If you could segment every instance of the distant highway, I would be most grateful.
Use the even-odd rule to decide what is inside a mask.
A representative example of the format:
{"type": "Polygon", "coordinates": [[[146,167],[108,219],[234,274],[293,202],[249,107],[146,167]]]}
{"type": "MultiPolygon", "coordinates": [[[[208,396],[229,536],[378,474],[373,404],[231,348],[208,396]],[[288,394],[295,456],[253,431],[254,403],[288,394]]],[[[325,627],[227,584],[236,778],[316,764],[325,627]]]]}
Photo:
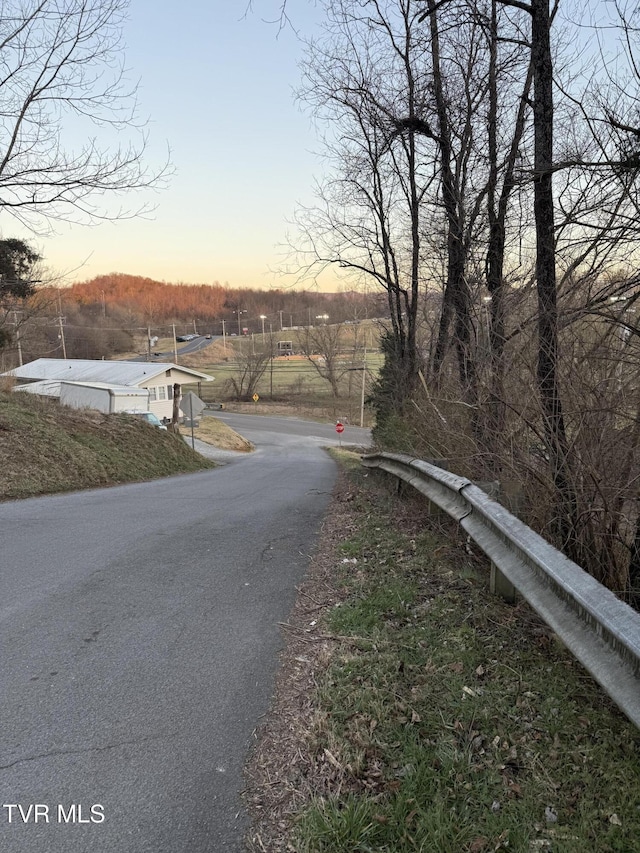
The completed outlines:
{"type": "MultiPolygon", "coordinates": [[[[210,339],[205,336],[199,336],[195,339],[187,342],[178,342],[177,350],[178,356],[192,354],[204,349],[215,341],[224,339],[220,336],[212,336],[210,339]]],[[[168,351],[157,351],[152,348],[151,353],[152,360],[174,362],[175,358],[175,354],[173,349],[168,351]]],[[[141,354],[128,360],[130,361],[145,362],[149,360],[147,354],[141,354]]]]}

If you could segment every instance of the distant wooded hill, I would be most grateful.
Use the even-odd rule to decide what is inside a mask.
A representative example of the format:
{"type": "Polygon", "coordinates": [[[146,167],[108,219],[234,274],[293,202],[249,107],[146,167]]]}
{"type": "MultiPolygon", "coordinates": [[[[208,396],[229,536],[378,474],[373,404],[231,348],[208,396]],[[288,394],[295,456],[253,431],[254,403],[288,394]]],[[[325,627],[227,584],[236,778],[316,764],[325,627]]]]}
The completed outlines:
{"type": "Polygon", "coordinates": [[[120,273],[110,273],[61,289],[43,288],[28,302],[10,316],[10,342],[0,353],[0,364],[5,370],[38,357],[101,358],[146,348],[147,332],[160,338],[172,336],[174,326],[177,335],[193,332],[217,335],[222,333],[224,321],[226,334],[275,332],[292,327],[349,322],[389,315],[385,292],[365,293],[353,291],[334,293],[294,290],[233,289],[227,285],[171,283],[120,273]]]}
{"type": "Polygon", "coordinates": [[[332,323],[387,315],[385,293],[366,294],[354,291],[334,293],[294,290],[235,289],[218,283],[206,284],[166,283],[143,277],[117,273],[112,273],[78,283],[59,292],[64,306],[74,304],[82,308],[91,307],[104,315],[112,307],[136,314],[142,325],[163,323],[204,324],[202,331],[217,333],[221,330],[221,320],[237,324],[254,332],[262,330],[262,314],[274,330],[294,325],[307,325],[319,316],[328,315],[332,323]]]}

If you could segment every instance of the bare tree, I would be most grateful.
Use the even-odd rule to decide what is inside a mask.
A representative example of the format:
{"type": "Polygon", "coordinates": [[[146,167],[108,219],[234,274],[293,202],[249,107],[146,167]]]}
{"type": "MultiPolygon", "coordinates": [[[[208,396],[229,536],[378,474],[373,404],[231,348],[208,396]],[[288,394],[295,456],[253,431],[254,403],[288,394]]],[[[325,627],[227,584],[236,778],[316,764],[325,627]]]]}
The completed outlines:
{"type": "Polygon", "coordinates": [[[256,392],[258,385],[271,361],[271,352],[267,349],[266,351],[253,353],[238,353],[236,360],[236,368],[234,374],[226,381],[234,398],[239,401],[250,401],[256,392]]]}
{"type": "MultiPolygon", "coordinates": [[[[640,98],[634,95],[640,75],[634,58],[624,79],[614,75],[606,61],[592,75],[557,61],[564,28],[552,29],[560,4],[546,0],[489,0],[480,4],[460,0],[328,0],[329,38],[310,46],[306,94],[318,117],[328,121],[327,148],[334,171],[323,185],[317,209],[303,212],[310,264],[334,264],[371,279],[386,290],[393,322],[385,340],[384,388],[406,421],[407,407],[401,404],[417,390],[413,378],[426,354],[416,348],[416,307],[422,299],[431,328],[432,385],[447,401],[427,393],[439,424],[454,424],[469,457],[471,446],[499,455],[517,432],[517,464],[532,473],[545,492],[545,532],[551,529],[566,553],[612,585],[620,581],[620,548],[629,545],[629,518],[636,519],[632,494],[640,455],[637,400],[638,366],[633,362],[625,396],[618,392],[619,339],[606,326],[609,299],[637,300],[638,276],[612,276],[636,264],[640,204],[640,98]],[[630,445],[616,469],[617,485],[589,439],[599,422],[630,445]],[[433,299],[426,300],[430,274],[440,263],[442,297],[439,317],[433,299]],[[456,352],[457,377],[444,362],[450,347],[456,352]],[[484,436],[472,427],[485,405],[484,436]],[[480,364],[482,338],[487,343],[488,363],[480,364]],[[394,363],[407,368],[406,375],[389,369],[394,363]],[[450,401],[464,414],[451,418],[450,401]]],[[[637,35],[617,3],[623,22],[623,39],[631,51],[637,35]]],[[[640,576],[640,547],[636,542],[631,574],[640,576]]],[[[626,319],[624,329],[635,336],[637,325],[626,319]]],[[[601,432],[600,447],[609,448],[612,440],[601,432]]]]}
{"type": "Polygon", "coordinates": [[[299,339],[299,343],[305,355],[318,374],[329,383],[335,399],[341,396],[340,384],[343,377],[351,370],[356,362],[362,358],[362,351],[356,326],[347,327],[340,323],[309,327],[299,339]],[[345,332],[349,327],[355,332],[350,347],[345,341],[345,332]]]}
{"type": "Polygon", "coordinates": [[[392,323],[385,349],[387,369],[384,386],[398,412],[410,397],[425,354],[417,347],[418,305],[434,281],[435,258],[442,257],[442,301],[437,333],[432,346],[432,377],[438,384],[449,344],[456,346],[460,394],[477,416],[479,399],[473,302],[480,280],[469,275],[471,260],[488,241],[488,287],[495,296],[492,340],[496,376],[503,368],[505,223],[509,212],[519,143],[524,133],[531,76],[517,23],[507,20],[500,39],[512,42],[504,57],[497,59],[497,23],[466,2],[438,3],[432,0],[370,0],[364,4],[335,0],[328,5],[331,39],[311,47],[308,60],[306,96],[320,116],[338,124],[340,134],[331,134],[327,147],[337,172],[322,188],[319,207],[303,213],[308,252],[315,263],[334,263],[372,278],[387,291],[392,323]],[[525,81],[518,83],[517,73],[524,71],[525,81]],[[489,133],[490,159],[484,147],[489,133]],[[502,109],[498,116],[498,84],[502,109]]]}
{"type": "Polygon", "coordinates": [[[300,252],[302,271],[307,274],[311,268],[335,265],[362,279],[370,280],[386,291],[391,321],[387,359],[393,363],[393,381],[387,383],[388,399],[381,408],[401,410],[416,384],[423,359],[417,345],[418,303],[426,285],[424,274],[424,238],[429,218],[428,191],[438,183],[434,141],[419,130],[431,99],[430,80],[423,28],[417,24],[420,10],[414,0],[356,3],[349,0],[328,0],[327,38],[309,45],[302,97],[330,127],[324,143],[335,172],[319,190],[319,203],[315,208],[300,211],[298,222],[305,244],[300,252]]]}
{"type": "Polygon", "coordinates": [[[123,208],[109,213],[103,197],[157,185],[166,172],[166,166],[154,171],[143,165],[146,139],[143,125],[138,124],[135,87],[128,86],[123,65],[121,31],[128,4],[127,0],[6,0],[0,7],[0,208],[31,229],[43,230],[56,218],[88,223],[97,217],[119,218],[128,214],[123,208]],[[69,120],[86,139],[80,146],[68,145],[67,126],[69,120]],[[99,134],[117,141],[113,147],[98,141],[99,134]],[[131,141],[119,143],[123,136],[131,141]]]}

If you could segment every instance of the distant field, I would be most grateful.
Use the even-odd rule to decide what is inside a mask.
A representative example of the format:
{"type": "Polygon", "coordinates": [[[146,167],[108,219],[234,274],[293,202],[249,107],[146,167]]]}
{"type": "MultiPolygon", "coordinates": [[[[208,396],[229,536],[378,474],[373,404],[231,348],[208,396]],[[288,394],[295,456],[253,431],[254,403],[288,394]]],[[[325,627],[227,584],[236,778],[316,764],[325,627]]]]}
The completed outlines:
{"type": "MultiPolygon", "coordinates": [[[[352,370],[349,356],[344,359],[345,372],[340,381],[340,396],[336,399],[327,380],[322,377],[307,358],[295,357],[275,357],[257,385],[258,405],[249,404],[251,410],[263,412],[281,410],[283,406],[300,416],[318,419],[336,419],[343,418],[351,423],[359,423],[361,414],[362,386],[362,361],[357,361],[352,370]]],[[[234,404],[227,381],[239,372],[240,367],[229,349],[229,361],[206,362],[206,350],[199,356],[197,366],[190,361],[193,367],[214,377],[214,383],[201,385],[199,392],[205,402],[224,402],[228,409],[246,410],[247,404],[234,404]]],[[[366,357],[365,398],[382,364],[381,353],[371,352],[366,357]]],[[[371,412],[365,407],[364,425],[371,426],[371,412]]]]}
{"type": "MultiPolygon", "coordinates": [[[[304,330],[282,330],[272,334],[271,343],[275,350],[278,341],[292,341],[294,356],[275,356],[257,385],[258,403],[235,402],[228,382],[233,376],[238,377],[241,367],[239,359],[249,354],[262,352],[271,340],[269,333],[244,337],[228,334],[225,341],[218,337],[196,353],[181,354],[184,343],[177,344],[178,363],[213,376],[215,383],[185,386],[185,390],[192,390],[208,402],[224,403],[229,410],[279,414],[288,413],[316,420],[343,420],[358,424],[364,413],[364,426],[372,426],[372,412],[366,407],[362,413],[362,376],[363,350],[366,346],[365,400],[384,361],[378,349],[380,328],[375,321],[364,321],[358,324],[345,324],[341,329],[340,341],[343,348],[338,398],[334,397],[330,384],[301,352],[304,330]]],[[[173,361],[174,342],[172,336],[158,339],[151,352],[169,353],[167,360],[173,361]]],[[[135,352],[121,357],[133,357],[135,352]]]]}

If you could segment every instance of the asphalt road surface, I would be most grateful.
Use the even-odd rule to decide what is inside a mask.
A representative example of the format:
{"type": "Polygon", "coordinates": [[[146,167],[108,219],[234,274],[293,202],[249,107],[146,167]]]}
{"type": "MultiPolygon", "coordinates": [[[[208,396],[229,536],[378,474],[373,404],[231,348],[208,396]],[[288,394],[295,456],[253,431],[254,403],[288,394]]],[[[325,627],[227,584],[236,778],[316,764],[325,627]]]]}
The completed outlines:
{"type": "Polygon", "coordinates": [[[239,414],[216,410],[212,414],[255,443],[258,447],[279,446],[283,449],[291,446],[300,441],[308,441],[310,445],[338,445],[367,447],[371,440],[371,433],[369,429],[343,423],[344,432],[339,435],[333,423],[318,423],[290,417],[257,416],[246,414],[239,414]]]}
{"type": "Polygon", "coordinates": [[[270,423],[286,419],[255,419],[244,432],[259,448],[251,455],[219,454],[231,462],[215,470],[147,483],[0,504],[0,528],[2,532],[0,618],[0,850],[4,853],[228,853],[242,850],[247,821],[241,802],[242,768],[259,717],[267,711],[282,641],[278,623],[287,619],[334,484],[335,466],[321,446],[332,440],[318,427],[270,423]]]}

